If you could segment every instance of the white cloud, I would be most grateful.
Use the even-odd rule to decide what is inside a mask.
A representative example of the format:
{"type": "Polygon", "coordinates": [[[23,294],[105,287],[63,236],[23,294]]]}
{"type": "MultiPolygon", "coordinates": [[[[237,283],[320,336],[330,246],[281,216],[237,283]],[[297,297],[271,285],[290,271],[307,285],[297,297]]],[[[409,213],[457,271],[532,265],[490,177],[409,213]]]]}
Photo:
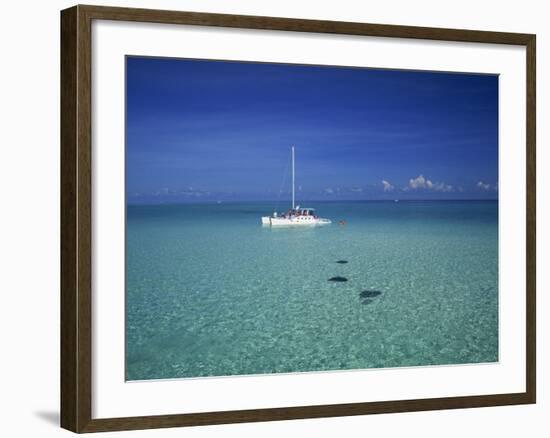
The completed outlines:
{"type": "Polygon", "coordinates": [[[180,190],[172,189],[165,187],[159,189],[151,193],[152,196],[176,196],[195,197],[210,196],[211,192],[203,190],[198,189],[190,186],[188,188],[180,190]]]}
{"type": "Polygon", "coordinates": [[[484,181],[479,181],[476,185],[478,188],[483,190],[487,191],[491,189],[491,185],[487,183],[482,182],[484,181]]]}
{"type": "Polygon", "coordinates": [[[330,188],[325,188],[325,193],[329,194],[333,194],[334,192],[334,190],[333,189],[329,187],[330,188]]]}
{"type": "Polygon", "coordinates": [[[453,186],[441,182],[433,185],[433,190],[443,192],[450,192],[453,190],[453,186]]]}
{"type": "Polygon", "coordinates": [[[389,182],[385,180],[382,180],[383,188],[384,192],[386,192],[393,191],[395,187],[389,182]]]}
{"type": "Polygon", "coordinates": [[[422,174],[417,177],[409,180],[409,184],[403,190],[407,191],[412,189],[413,190],[423,189],[427,190],[431,190],[441,192],[449,192],[453,191],[453,186],[442,182],[433,182],[422,175],[422,174]]]}
{"type": "MultiPolygon", "coordinates": [[[[409,187],[413,189],[426,188],[427,186],[426,180],[423,175],[419,175],[417,178],[411,179],[409,181],[409,187]]],[[[428,180],[428,182],[431,186],[432,182],[428,180]]]]}

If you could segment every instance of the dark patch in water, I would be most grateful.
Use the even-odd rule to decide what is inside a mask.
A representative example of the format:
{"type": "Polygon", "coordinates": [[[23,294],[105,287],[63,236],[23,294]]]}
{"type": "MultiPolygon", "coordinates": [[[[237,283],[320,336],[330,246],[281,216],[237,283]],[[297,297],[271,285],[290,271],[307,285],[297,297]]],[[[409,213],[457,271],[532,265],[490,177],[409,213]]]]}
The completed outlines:
{"type": "Polygon", "coordinates": [[[371,299],[364,299],[366,300],[362,300],[361,304],[363,305],[367,305],[372,303],[374,301],[371,299]]]}
{"type": "Polygon", "coordinates": [[[347,282],[348,280],[347,278],[339,276],[337,276],[329,279],[328,281],[335,282],[347,282]]]}
{"type": "Polygon", "coordinates": [[[360,298],[373,298],[378,296],[382,294],[382,292],[381,291],[373,290],[365,290],[359,293],[360,298]]]}
{"type": "Polygon", "coordinates": [[[346,260],[339,260],[337,261],[336,262],[336,263],[341,264],[346,264],[349,262],[346,260]]]}

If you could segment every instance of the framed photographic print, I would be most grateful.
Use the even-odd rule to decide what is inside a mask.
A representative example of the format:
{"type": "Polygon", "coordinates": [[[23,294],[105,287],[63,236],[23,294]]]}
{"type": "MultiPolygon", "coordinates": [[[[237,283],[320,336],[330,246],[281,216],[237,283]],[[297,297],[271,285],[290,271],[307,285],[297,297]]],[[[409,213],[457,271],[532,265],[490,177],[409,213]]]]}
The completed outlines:
{"type": "Polygon", "coordinates": [[[76,433],[535,403],[535,35],[525,34],[88,6],[76,6],[61,12],[61,217],[61,426],[76,433]]]}

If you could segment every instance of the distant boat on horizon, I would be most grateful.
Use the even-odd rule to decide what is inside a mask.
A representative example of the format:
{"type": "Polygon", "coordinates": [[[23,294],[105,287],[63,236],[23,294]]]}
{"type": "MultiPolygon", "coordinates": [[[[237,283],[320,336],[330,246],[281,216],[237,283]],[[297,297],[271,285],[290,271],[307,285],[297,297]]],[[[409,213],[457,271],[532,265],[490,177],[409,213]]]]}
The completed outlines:
{"type": "Polygon", "coordinates": [[[295,205],[295,149],[293,145],[291,148],[292,172],[292,208],[285,213],[280,214],[275,211],[271,216],[264,216],[260,219],[263,226],[315,226],[331,224],[331,220],[318,217],[315,212],[315,208],[305,207],[300,207],[299,205],[295,205]]]}

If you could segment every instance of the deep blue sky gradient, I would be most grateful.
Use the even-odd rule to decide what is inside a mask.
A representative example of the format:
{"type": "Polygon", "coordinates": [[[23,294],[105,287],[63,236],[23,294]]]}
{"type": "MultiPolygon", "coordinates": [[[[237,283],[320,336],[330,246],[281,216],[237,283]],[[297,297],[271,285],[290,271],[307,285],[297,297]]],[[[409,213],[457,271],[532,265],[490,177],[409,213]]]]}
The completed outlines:
{"type": "Polygon", "coordinates": [[[382,199],[496,199],[498,178],[498,77],[490,75],[460,74],[335,67],[127,57],[127,109],[126,168],[128,202],[244,200],[277,199],[286,167],[288,174],[280,197],[288,199],[290,187],[289,159],[291,145],[296,145],[298,198],[303,200],[382,199]]]}

